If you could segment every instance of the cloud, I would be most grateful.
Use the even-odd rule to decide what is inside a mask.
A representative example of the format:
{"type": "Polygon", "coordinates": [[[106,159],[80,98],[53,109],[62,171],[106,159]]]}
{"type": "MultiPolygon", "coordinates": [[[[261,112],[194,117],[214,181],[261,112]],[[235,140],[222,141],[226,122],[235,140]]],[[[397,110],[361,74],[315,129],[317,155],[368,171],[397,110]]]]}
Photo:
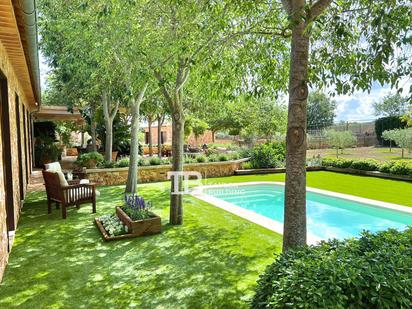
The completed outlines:
{"type": "MultiPolygon", "coordinates": [[[[350,95],[340,95],[333,98],[337,101],[336,121],[371,121],[375,119],[373,103],[380,100],[385,96],[396,91],[397,90],[391,89],[389,85],[380,86],[379,84],[374,84],[371,89],[370,93],[358,91],[350,95]]],[[[404,79],[399,82],[400,87],[403,87],[403,95],[408,95],[409,88],[412,83],[409,79],[404,79]]]]}

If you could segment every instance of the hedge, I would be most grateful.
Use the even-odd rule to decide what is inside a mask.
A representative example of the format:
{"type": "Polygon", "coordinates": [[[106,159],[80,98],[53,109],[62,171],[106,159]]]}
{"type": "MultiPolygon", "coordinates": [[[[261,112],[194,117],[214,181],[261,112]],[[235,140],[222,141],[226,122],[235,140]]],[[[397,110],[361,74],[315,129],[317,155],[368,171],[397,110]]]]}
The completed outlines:
{"type": "Polygon", "coordinates": [[[360,170],[373,171],[379,171],[384,173],[388,173],[397,175],[401,175],[412,176],[412,160],[407,160],[389,161],[382,163],[372,159],[359,160],[355,160],[339,158],[336,159],[332,158],[324,158],[322,161],[322,166],[330,167],[343,168],[351,168],[360,170]]]}
{"type": "Polygon", "coordinates": [[[323,242],[316,246],[306,246],[290,250],[280,255],[272,265],[268,266],[264,274],[259,277],[256,293],[251,304],[251,308],[412,308],[412,228],[402,232],[392,229],[374,234],[364,231],[358,239],[334,240],[323,242]]]}
{"type": "Polygon", "coordinates": [[[382,133],[387,130],[402,128],[406,127],[406,123],[401,121],[399,116],[391,116],[390,117],[386,117],[380,118],[375,121],[375,132],[378,140],[381,145],[389,145],[389,142],[382,139],[382,133]]]}

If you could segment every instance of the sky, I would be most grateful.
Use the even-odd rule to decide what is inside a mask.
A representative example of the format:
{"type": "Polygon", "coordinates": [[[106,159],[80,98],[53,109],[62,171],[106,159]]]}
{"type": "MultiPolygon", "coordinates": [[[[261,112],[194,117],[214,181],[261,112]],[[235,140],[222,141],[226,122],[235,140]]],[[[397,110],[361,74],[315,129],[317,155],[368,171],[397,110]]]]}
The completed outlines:
{"type": "MultiPolygon", "coordinates": [[[[372,87],[370,93],[358,91],[350,95],[343,95],[335,96],[334,99],[337,103],[336,115],[335,122],[346,121],[356,121],[363,122],[372,121],[377,118],[374,114],[373,103],[380,100],[388,94],[396,91],[389,89],[391,88],[387,85],[382,86],[376,83],[372,87]]],[[[43,56],[40,51],[39,57],[40,63],[41,85],[43,91],[46,86],[47,75],[50,70],[43,56]]],[[[412,80],[404,80],[399,83],[403,88],[406,96],[407,91],[412,83],[412,80]]]]}

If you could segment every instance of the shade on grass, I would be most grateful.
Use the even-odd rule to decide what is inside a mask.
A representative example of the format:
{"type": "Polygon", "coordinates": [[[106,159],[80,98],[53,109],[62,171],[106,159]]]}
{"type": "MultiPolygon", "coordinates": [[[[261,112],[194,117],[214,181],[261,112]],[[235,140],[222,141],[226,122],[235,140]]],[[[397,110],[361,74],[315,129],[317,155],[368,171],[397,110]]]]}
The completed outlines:
{"type": "MultiPolygon", "coordinates": [[[[43,192],[30,195],[23,211],[14,245],[3,283],[0,287],[0,308],[126,308],[131,307],[142,308],[183,307],[194,308],[206,306],[217,307],[224,305],[235,308],[245,305],[245,300],[252,295],[255,282],[258,276],[273,259],[273,254],[280,251],[281,236],[192,198],[185,199],[185,221],[183,226],[175,227],[163,225],[163,233],[159,235],[105,243],[92,222],[91,206],[83,205],[79,211],[70,209],[66,220],[62,220],[60,212],[55,210],[48,216],[43,192]]],[[[158,213],[162,215],[163,222],[167,223],[168,203],[167,183],[143,185],[140,192],[152,200],[158,213]]],[[[101,196],[97,205],[98,215],[113,211],[113,207],[121,203],[124,186],[100,188],[101,196]]]]}
{"type": "MultiPolygon", "coordinates": [[[[67,220],[62,220],[60,212],[55,210],[48,216],[44,193],[33,193],[29,196],[22,213],[14,246],[3,282],[0,286],[0,308],[121,308],[134,306],[138,308],[179,307],[247,307],[247,301],[252,295],[257,277],[273,259],[273,254],[280,251],[281,236],[212,206],[190,197],[185,197],[184,226],[168,227],[168,183],[140,185],[140,193],[152,201],[163,220],[163,233],[159,235],[105,243],[92,223],[91,206],[84,205],[80,210],[70,209],[67,220]]],[[[314,187],[412,206],[411,197],[412,187],[410,183],[324,172],[308,173],[308,185],[314,187]]],[[[97,206],[98,215],[113,212],[113,207],[121,203],[123,186],[99,188],[102,193],[97,206]]],[[[284,174],[270,175],[243,176],[209,179],[207,183],[221,183],[255,181],[283,181],[284,174]]]]}

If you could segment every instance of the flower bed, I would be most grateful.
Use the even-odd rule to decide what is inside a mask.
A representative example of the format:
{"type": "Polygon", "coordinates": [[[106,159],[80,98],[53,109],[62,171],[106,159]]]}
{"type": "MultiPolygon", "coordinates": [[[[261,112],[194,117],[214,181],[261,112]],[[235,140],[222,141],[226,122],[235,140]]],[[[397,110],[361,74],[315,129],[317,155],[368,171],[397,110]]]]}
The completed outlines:
{"type": "Polygon", "coordinates": [[[132,234],[128,232],[128,227],[122,223],[116,215],[112,214],[113,215],[105,215],[99,218],[95,218],[95,223],[97,226],[103,237],[107,241],[114,240],[118,240],[127,238],[136,237],[137,235],[132,234]]]}
{"type": "Polygon", "coordinates": [[[129,195],[125,194],[125,206],[116,206],[116,214],[109,214],[95,219],[95,222],[105,240],[116,240],[126,238],[157,234],[161,232],[161,218],[151,211],[151,202],[146,203],[143,198],[133,194],[129,195]]]}
{"type": "MultiPolygon", "coordinates": [[[[242,163],[248,160],[247,158],[233,161],[212,162],[185,164],[184,166],[184,170],[189,171],[195,171],[200,173],[204,177],[221,177],[234,175],[236,170],[240,169],[242,163]]],[[[81,176],[99,185],[121,185],[126,183],[128,172],[128,167],[123,167],[123,168],[89,169],[81,176]]],[[[172,171],[172,166],[170,165],[146,166],[142,166],[138,168],[138,175],[139,183],[162,181],[167,181],[167,172],[172,171]]]]}

